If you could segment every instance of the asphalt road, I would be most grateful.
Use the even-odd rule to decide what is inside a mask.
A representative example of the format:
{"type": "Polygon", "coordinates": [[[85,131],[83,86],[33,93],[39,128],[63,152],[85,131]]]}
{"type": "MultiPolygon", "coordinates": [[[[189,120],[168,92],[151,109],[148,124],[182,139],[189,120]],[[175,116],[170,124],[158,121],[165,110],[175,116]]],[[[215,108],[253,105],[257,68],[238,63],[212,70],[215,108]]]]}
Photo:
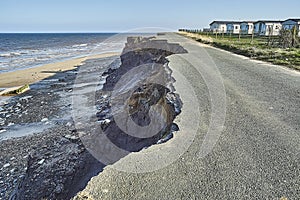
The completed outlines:
{"type": "Polygon", "coordinates": [[[170,55],[170,66],[173,70],[176,81],[175,86],[183,101],[183,111],[176,120],[180,128],[173,139],[164,144],[153,146],[141,152],[131,154],[121,160],[113,166],[108,167],[99,175],[93,178],[85,189],[77,198],[85,196],[94,199],[223,199],[300,199],[300,73],[289,69],[252,60],[210,47],[201,44],[174,34],[160,35],[160,39],[167,39],[171,42],[179,43],[190,53],[183,55],[170,55]],[[144,161],[139,158],[145,157],[155,151],[156,157],[144,161]],[[136,162],[141,163],[136,166],[136,172],[148,171],[145,173],[133,173],[131,164],[136,162]],[[166,162],[165,155],[169,158],[166,162]]]}

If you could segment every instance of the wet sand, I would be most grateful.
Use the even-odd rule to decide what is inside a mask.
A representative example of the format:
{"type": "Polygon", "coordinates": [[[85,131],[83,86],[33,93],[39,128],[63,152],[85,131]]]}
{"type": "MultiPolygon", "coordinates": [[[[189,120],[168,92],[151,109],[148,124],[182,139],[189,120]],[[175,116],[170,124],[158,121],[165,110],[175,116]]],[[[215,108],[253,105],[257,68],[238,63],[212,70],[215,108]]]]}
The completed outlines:
{"type": "Polygon", "coordinates": [[[96,55],[79,58],[64,61],[55,63],[52,63],[33,68],[4,73],[0,73],[0,88],[7,88],[19,86],[27,84],[31,84],[36,82],[54,75],[55,73],[75,69],[77,65],[78,66],[83,64],[83,62],[89,59],[93,59],[102,58],[118,55],[121,53],[114,52],[110,52],[112,53],[107,53],[96,55]]]}

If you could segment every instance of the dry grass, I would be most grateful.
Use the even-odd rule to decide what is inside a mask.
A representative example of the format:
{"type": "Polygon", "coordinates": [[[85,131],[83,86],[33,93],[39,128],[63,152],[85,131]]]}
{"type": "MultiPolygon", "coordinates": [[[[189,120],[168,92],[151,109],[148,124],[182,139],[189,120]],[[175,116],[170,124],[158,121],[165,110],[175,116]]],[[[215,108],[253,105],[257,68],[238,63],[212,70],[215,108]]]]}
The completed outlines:
{"type": "Polygon", "coordinates": [[[250,37],[241,37],[239,40],[238,36],[219,35],[216,39],[215,35],[209,35],[197,33],[192,33],[180,32],[179,34],[193,39],[199,42],[203,43],[229,51],[238,54],[246,56],[251,58],[268,62],[279,65],[283,65],[300,71],[300,48],[289,48],[285,49],[276,47],[269,43],[267,37],[256,37],[252,42],[250,37]]]}

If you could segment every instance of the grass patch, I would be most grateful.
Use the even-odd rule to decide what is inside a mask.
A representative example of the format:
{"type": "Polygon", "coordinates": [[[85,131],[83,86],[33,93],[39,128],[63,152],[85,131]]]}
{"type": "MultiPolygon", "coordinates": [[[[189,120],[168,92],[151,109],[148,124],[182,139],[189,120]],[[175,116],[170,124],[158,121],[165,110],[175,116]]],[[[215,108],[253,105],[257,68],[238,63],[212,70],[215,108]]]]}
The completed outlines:
{"type": "Polygon", "coordinates": [[[12,96],[20,94],[30,89],[30,86],[27,84],[18,88],[7,91],[8,92],[2,91],[4,92],[6,92],[1,94],[1,95],[6,96],[12,96]]]}
{"type": "Polygon", "coordinates": [[[279,65],[283,65],[300,71],[300,48],[289,48],[285,49],[276,47],[277,45],[278,37],[254,37],[252,41],[251,35],[243,36],[239,38],[238,35],[231,35],[221,34],[216,37],[216,36],[212,34],[196,33],[192,33],[180,32],[180,34],[193,39],[199,42],[206,44],[232,52],[241,55],[246,56],[251,58],[268,62],[279,65]]]}

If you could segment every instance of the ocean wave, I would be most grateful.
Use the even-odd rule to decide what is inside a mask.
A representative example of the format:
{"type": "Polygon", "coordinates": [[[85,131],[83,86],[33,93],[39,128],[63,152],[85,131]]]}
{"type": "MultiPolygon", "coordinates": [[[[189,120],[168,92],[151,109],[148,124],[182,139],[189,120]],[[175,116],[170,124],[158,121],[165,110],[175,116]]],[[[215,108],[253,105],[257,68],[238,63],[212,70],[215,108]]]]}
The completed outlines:
{"type": "Polygon", "coordinates": [[[71,46],[74,48],[79,47],[85,47],[89,45],[87,44],[79,44],[71,46]]]}
{"type": "Polygon", "coordinates": [[[23,53],[13,52],[9,52],[11,53],[6,53],[0,54],[0,57],[10,57],[19,56],[23,53]]]}
{"type": "Polygon", "coordinates": [[[8,54],[0,54],[0,57],[10,57],[11,56],[10,53],[6,53],[8,54]]]}

